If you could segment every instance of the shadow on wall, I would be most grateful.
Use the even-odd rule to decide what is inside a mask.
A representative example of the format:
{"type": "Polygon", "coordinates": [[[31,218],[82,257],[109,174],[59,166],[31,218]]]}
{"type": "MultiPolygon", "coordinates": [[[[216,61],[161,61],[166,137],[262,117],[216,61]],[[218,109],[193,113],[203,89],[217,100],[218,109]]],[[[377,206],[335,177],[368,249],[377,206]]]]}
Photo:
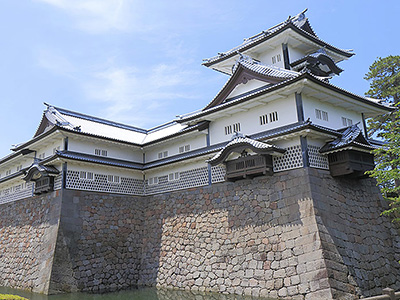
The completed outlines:
{"type": "Polygon", "coordinates": [[[316,207],[318,211],[319,227],[324,245],[324,254],[332,287],[336,289],[335,297],[339,298],[346,290],[351,289],[360,296],[369,296],[381,294],[382,288],[391,287],[397,290],[400,288],[400,237],[395,228],[388,218],[380,215],[382,211],[387,208],[387,204],[377,192],[376,184],[373,179],[334,179],[328,175],[322,175],[314,171],[311,177],[311,188],[316,207]]]}

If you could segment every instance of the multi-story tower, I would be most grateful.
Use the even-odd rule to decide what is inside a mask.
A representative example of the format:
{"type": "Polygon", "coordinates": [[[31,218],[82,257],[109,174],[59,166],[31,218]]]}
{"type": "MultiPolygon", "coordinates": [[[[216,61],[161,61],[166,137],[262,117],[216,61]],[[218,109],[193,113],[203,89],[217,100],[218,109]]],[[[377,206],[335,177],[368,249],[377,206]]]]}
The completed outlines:
{"type": "MultiPolygon", "coordinates": [[[[28,276],[27,282],[15,279],[10,272],[0,272],[0,284],[32,289],[44,292],[55,290],[107,290],[138,285],[154,285],[259,295],[316,299],[347,298],[375,293],[386,284],[399,287],[399,268],[393,264],[399,252],[394,229],[386,219],[378,219],[381,208],[379,191],[363,173],[373,168],[372,143],[366,136],[365,119],[392,111],[379,101],[359,96],[331,84],[329,79],[343,71],[336,65],[355,54],[331,45],[318,38],[303,12],[244,41],[241,45],[204,61],[203,65],[228,75],[228,80],[215,97],[200,111],[184,115],[166,124],[147,130],[86,115],[47,104],[40,124],[32,139],[13,148],[13,153],[0,160],[0,207],[6,212],[0,224],[0,235],[8,236],[22,226],[30,226],[42,238],[35,241],[41,252],[31,270],[45,263],[46,269],[28,276]],[[53,226],[33,226],[31,213],[36,210],[43,222],[53,226]],[[8,230],[4,228],[23,207],[27,207],[8,230]],[[45,239],[48,253],[39,246],[45,239]],[[370,278],[374,272],[382,279],[370,278]],[[190,240],[200,240],[192,245],[190,240]]],[[[16,263],[15,253],[7,252],[1,269],[16,263]]],[[[0,246],[12,248],[13,239],[2,238],[0,246]]],[[[25,274],[22,260],[20,274],[25,274]]]]}

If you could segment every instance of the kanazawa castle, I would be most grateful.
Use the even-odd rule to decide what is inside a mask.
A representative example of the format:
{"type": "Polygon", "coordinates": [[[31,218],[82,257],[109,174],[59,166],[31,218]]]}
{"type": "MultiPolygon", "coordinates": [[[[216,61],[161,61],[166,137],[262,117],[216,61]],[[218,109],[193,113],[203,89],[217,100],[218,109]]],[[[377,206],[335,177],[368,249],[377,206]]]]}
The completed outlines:
{"type": "Polygon", "coordinates": [[[380,145],[367,138],[366,119],[390,112],[394,109],[377,100],[356,95],[332,84],[331,78],[341,73],[340,62],[353,57],[352,51],[340,49],[319,39],[303,12],[281,23],[246,39],[238,46],[205,60],[202,65],[227,75],[226,83],[204,108],[148,130],[103,119],[47,104],[36,131],[31,139],[12,148],[12,153],[0,160],[0,284],[47,294],[82,291],[95,293],[147,286],[241,294],[286,299],[313,300],[351,299],[378,294],[386,287],[400,288],[400,240],[398,231],[388,218],[380,215],[386,206],[374,180],[364,174],[375,166],[371,150],[380,145]]]}
{"type": "Polygon", "coordinates": [[[330,83],[330,79],[342,72],[339,63],[352,57],[354,53],[336,47],[320,39],[315,33],[303,12],[271,28],[244,40],[242,44],[203,61],[203,65],[227,75],[227,82],[213,99],[201,110],[195,113],[183,115],[168,123],[148,130],[103,119],[47,104],[38,128],[32,139],[13,148],[12,153],[0,160],[0,204],[59,189],[68,189],[137,195],[146,195],[213,184],[219,182],[263,175],[271,176],[275,173],[290,169],[308,167],[330,170],[332,176],[363,177],[365,171],[373,167],[373,159],[370,152],[374,147],[366,137],[365,120],[392,110],[378,101],[353,94],[330,83]]]}

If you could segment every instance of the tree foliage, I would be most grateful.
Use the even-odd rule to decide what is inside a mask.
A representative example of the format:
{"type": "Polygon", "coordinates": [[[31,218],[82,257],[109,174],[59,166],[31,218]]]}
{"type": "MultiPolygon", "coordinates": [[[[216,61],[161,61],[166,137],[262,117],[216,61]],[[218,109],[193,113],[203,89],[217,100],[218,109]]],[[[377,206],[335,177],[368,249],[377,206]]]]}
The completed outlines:
{"type": "Polygon", "coordinates": [[[395,110],[392,112],[368,121],[369,133],[382,138],[385,142],[381,148],[374,150],[375,159],[376,165],[374,170],[368,173],[373,177],[375,177],[381,189],[382,194],[389,202],[390,208],[382,214],[392,216],[394,221],[400,222],[400,126],[400,56],[389,56],[385,58],[378,58],[370,67],[365,79],[370,80],[370,89],[365,95],[380,99],[394,106],[395,110]]]}
{"type": "MultiPolygon", "coordinates": [[[[400,101],[400,55],[395,56],[390,56],[383,58],[379,58],[369,67],[369,71],[363,78],[370,81],[370,89],[366,92],[366,96],[378,99],[390,104],[397,105],[400,101]]],[[[385,114],[368,121],[368,129],[370,136],[375,134],[379,136],[381,132],[385,130],[384,125],[390,120],[391,114],[385,114]]]]}

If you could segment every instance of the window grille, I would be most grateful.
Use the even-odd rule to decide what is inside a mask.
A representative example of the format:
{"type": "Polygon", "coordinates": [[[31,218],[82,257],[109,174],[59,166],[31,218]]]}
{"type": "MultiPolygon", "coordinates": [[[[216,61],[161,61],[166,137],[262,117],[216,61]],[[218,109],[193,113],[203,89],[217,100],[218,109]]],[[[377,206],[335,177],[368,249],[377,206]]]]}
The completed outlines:
{"type": "Polygon", "coordinates": [[[233,125],[233,131],[236,132],[240,132],[241,128],[240,123],[236,123],[234,124],[233,125]]]}
{"type": "Polygon", "coordinates": [[[344,127],[347,127],[352,125],[353,123],[352,119],[346,118],[347,117],[342,117],[342,123],[344,127]]]}
{"type": "Polygon", "coordinates": [[[278,121],[278,114],[276,110],[275,112],[273,112],[269,113],[269,117],[271,123],[272,122],[278,121]]]}
{"type": "Polygon", "coordinates": [[[94,151],[95,155],[100,156],[106,156],[104,157],[108,156],[108,151],[103,149],[95,149],[94,151]]]}
{"type": "Polygon", "coordinates": [[[280,62],[281,60],[281,54],[279,54],[275,57],[277,58],[277,62],[280,62]]]}
{"type": "Polygon", "coordinates": [[[228,135],[232,134],[232,125],[227,125],[229,126],[225,126],[225,135],[228,135]]]}
{"type": "Polygon", "coordinates": [[[319,119],[326,121],[328,121],[328,112],[320,110],[321,109],[315,109],[316,118],[319,119]]]}
{"type": "Polygon", "coordinates": [[[190,151],[190,144],[182,146],[179,147],[179,153],[182,153],[190,151]]]}
{"type": "Polygon", "coordinates": [[[263,115],[259,117],[260,119],[260,125],[264,125],[268,123],[268,117],[267,115],[263,115]]]}

